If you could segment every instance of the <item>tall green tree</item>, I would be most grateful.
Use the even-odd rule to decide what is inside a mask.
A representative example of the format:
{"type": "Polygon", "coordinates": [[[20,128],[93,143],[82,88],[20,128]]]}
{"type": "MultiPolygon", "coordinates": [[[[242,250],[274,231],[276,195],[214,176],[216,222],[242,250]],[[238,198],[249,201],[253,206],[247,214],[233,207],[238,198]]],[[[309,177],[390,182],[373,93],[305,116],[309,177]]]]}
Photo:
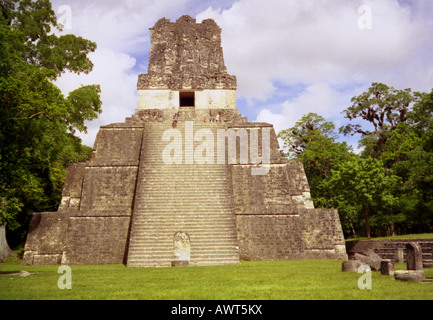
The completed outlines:
{"type": "Polygon", "coordinates": [[[431,232],[433,229],[433,90],[429,93],[423,94],[421,100],[415,104],[408,114],[408,118],[407,125],[400,128],[402,138],[405,142],[400,145],[407,145],[406,152],[402,152],[400,159],[394,165],[393,170],[403,177],[405,182],[404,186],[405,196],[407,199],[407,206],[402,206],[412,223],[408,227],[413,232],[431,232]]]}
{"type": "Polygon", "coordinates": [[[352,105],[342,112],[348,120],[363,120],[367,122],[363,125],[359,124],[349,124],[339,129],[346,135],[351,134],[361,134],[362,136],[360,143],[365,149],[364,153],[375,158],[379,157],[389,137],[390,132],[396,129],[399,123],[406,122],[408,113],[412,104],[420,100],[421,94],[418,92],[413,93],[411,89],[398,90],[381,83],[372,83],[369,89],[360,95],[352,98],[352,105]]]}
{"type": "Polygon", "coordinates": [[[23,233],[31,213],[37,211],[54,210],[58,204],[66,166],[73,161],[81,160],[89,156],[89,148],[82,145],[81,140],[74,135],[75,130],[86,131],[85,121],[95,119],[101,111],[100,89],[99,85],[82,86],[71,92],[66,98],[53,82],[66,71],[78,73],[89,73],[93,66],[87,55],[97,49],[94,42],[72,35],[57,35],[52,31],[59,28],[56,17],[49,0],[0,0],[0,7],[0,196],[0,224],[6,224],[9,230],[22,228],[23,233]]]}
{"type": "Polygon", "coordinates": [[[432,187],[429,176],[432,163],[431,153],[433,137],[431,133],[432,105],[432,94],[414,92],[410,89],[398,90],[381,83],[373,83],[367,91],[356,97],[352,98],[352,106],[343,111],[346,117],[352,121],[364,120],[363,124],[350,124],[339,129],[345,134],[361,134],[360,145],[364,149],[361,154],[362,158],[374,157],[382,162],[387,176],[399,178],[400,184],[390,184],[391,192],[398,201],[398,205],[391,209],[377,208],[378,214],[373,217],[379,229],[379,222],[384,226],[388,225],[392,234],[397,226],[400,232],[418,232],[431,230],[432,213],[433,203],[428,200],[432,198],[428,194],[432,187]]]}
{"type": "Polygon", "coordinates": [[[296,122],[294,126],[288,129],[281,130],[278,134],[278,138],[283,139],[283,148],[287,157],[295,159],[302,155],[311,142],[324,138],[333,141],[339,136],[335,132],[335,125],[331,122],[326,121],[323,117],[315,113],[308,113],[296,122]]]}
{"type": "MultiPolygon", "coordinates": [[[[371,157],[366,158],[354,157],[341,165],[338,171],[335,171],[330,180],[329,185],[335,192],[335,196],[332,200],[339,210],[351,212],[352,213],[357,212],[363,217],[367,237],[371,238],[371,219],[373,214],[381,211],[390,212],[398,205],[398,198],[393,195],[392,191],[394,186],[399,184],[399,177],[387,175],[384,167],[381,161],[371,157]]],[[[386,222],[392,223],[392,216],[389,215],[386,222]]]]}

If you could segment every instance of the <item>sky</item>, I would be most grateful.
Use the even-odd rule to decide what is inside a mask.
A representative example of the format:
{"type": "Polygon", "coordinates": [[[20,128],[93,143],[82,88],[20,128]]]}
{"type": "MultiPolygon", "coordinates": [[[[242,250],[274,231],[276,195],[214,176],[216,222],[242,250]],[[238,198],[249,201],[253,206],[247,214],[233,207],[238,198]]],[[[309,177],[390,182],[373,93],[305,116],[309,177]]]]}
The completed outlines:
{"type": "MultiPolygon", "coordinates": [[[[175,0],[51,0],[58,19],[65,27],[61,34],[71,33],[96,42],[97,50],[89,55],[94,65],[93,71],[87,75],[64,74],[56,83],[65,95],[81,85],[101,84],[103,111],[99,118],[87,123],[88,134],[78,134],[86,145],[92,146],[100,126],[112,123],[121,122],[134,113],[137,106],[137,94],[136,85],[138,75],[147,72],[150,45],[149,29],[161,18],[167,18],[174,22],[183,15],[188,14],[199,22],[210,17],[222,28],[222,45],[227,72],[237,77],[237,106],[240,113],[251,121],[267,122],[273,124],[276,132],[292,127],[304,114],[314,112],[334,123],[337,128],[348,123],[341,111],[351,106],[351,98],[359,95],[368,89],[373,82],[381,82],[398,89],[410,88],[414,91],[430,92],[433,88],[433,0],[226,0],[221,1],[175,0]]],[[[345,138],[357,149],[356,138],[345,138]]]]}

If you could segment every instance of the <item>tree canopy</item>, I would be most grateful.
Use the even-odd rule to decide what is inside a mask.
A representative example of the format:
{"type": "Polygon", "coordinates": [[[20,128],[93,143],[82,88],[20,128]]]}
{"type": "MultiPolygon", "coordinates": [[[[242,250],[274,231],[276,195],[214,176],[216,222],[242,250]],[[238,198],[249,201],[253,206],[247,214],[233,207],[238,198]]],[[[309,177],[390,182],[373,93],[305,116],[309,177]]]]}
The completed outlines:
{"type": "Polygon", "coordinates": [[[338,209],[345,234],[366,236],[413,232],[431,232],[433,228],[433,93],[413,93],[411,89],[398,90],[381,83],[373,83],[367,91],[351,99],[353,104],[342,112],[348,120],[358,122],[341,127],[339,132],[344,135],[335,134],[335,125],[316,114],[311,113],[303,117],[291,128],[281,131],[278,136],[283,140],[287,158],[304,162],[305,170],[316,207],[329,208],[333,207],[338,209]],[[346,135],[360,134],[359,145],[362,150],[358,155],[354,153],[344,140],[346,135]]]}
{"type": "Polygon", "coordinates": [[[96,85],[81,86],[65,96],[53,82],[66,71],[77,73],[88,73],[94,67],[87,54],[96,50],[96,43],[73,35],[56,35],[55,31],[61,31],[61,27],[57,23],[57,18],[49,0],[0,0],[0,7],[0,181],[0,224],[6,224],[9,230],[21,230],[21,236],[25,231],[31,213],[56,209],[60,200],[66,169],[70,162],[87,160],[91,153],[91,148],[82,145],[80,139],[73,134],[77,131],[87,131],[85,121],[94,119],[101,113],[100,86],[96,85]]]}

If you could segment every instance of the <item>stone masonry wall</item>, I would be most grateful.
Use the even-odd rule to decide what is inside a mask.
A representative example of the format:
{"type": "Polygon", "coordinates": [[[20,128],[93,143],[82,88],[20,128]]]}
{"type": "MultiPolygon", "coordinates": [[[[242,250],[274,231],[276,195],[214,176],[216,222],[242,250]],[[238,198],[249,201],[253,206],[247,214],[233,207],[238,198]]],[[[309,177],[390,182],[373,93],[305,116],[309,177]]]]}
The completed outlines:
{"type": "Polygon", "coordinates": [[[113,125],[101,127],[94,144],[94,153],[91,162],[93,165],[101,163],[101,165],[113,164],[132,165],[138,165],[138,161],[140,152],[143,132],[143,126],[131,127],[132,126],[127,127],[118,125],[113,125]]]}
{"type": "Polygon", "coordinates": [[[69,213],[45,212],[41,213],[34,213],[30,225],[24,250],[24,254],[22,264],[27,265],[60,264],[65,240],[66,232],[68,227],[69,213]]]}
{"type": "Polygon", "coordinates": [[[264,175],[251,175],[251,169],[249,166],[233,165],[232,169],[235,209],[236,214],[278,214],[282,213],[293,212],[293,208],[300,206],[308,208],[314,208],[308,188],[308,184],[304,185],[297,181],[293,181],[293,173],[290,173],[290,166],[286,164],[278,164],[276,165],[271,165],[268,173],[264,175]]]}
{"type": "Polygon", "coordinates": [[[82,196],[80,210],[71,213],[65,244],[62,263],[71,264],[110,264],[125,263],[132,208],[134,199],[139,158],[143,140],[143,126],[134,126],[122,124],[114,124],[102,127],[97,136],[94,146],[94,153],[92,159],[85,165],[82,187],[82,196]]]}
{"type": "Polygon", "coordinates": [[[61,203],[59,206],[59,211],[68,210],[79,210],[81,202],[82,187],[86,163],[73,163],[68,166],[67,173],[63,190],[61,203]]]}
{"type": "Polygon", "coordinates": [[[345,248],[345,241],[337,210],[333,209],[299,209],[302,231],[302,235],[305,253],[307,259],[347,259],[345,248]]]}
{"type": "Polygon", "coordinates": [[[62,260],[62,264],[122,264],[126,262],[127,244],[130,220],[129,216],[119,217],[112,216],[100,217],[76,217],[72,216],[70,219],[62,260]]]}
{"type": "Polygon", "coordinates": [[[200,23],[196,23],[196,20],[188,16],[183,16],[173,23],[168,19],[162,18],[150,29],[151,39],[148,73],[139,75],[137,86],[138,90],[149,89],[184,89],[189,88],[196,89],[236,89],[236,77],[227,74],[221,44],[221,30],[212,18],[204,20],[200,23]]]}
{"type": "Polygon", "coordinates": [[[79,215],[86,216],[117,215],[130,215],[135,192],[135,183],[137,174],[138,166],[87,166],[83,186],[83,195],[79,215]]]}
{"type": "Polygon", "coordinates": [[[231,165],[234,202],[241,259],[247,260],[314,259],[343,259],[347,257],[345,253],[344,239],[337,210],[315,209],[310,193],[308,182],[301,162],[290,161],[286,163],[274,163],[270,165],[269,172],[264,175],[251,175],[250,165],[231,165]]]}
{"type": "Polygon", "coordinates": [[[25,264],[59,264],[60,262],[70,264],[93,264],[124,263],[134,196],[140,151],[142,146],[143,125],[112,124],[101,128],[97,136],[94,146],[94,153],[92,158],[88,163],[73,164],[69,166],[63,193],[63,198],[58,212],[52,213],[34,214],[25,250],[25,264]]]}
{"type": "Polygon", "coordinates": [[[236,221],[239,244],[240,259],[245,260],[297,260],[305,258],[301,231],[301,225],[299,215],[265,215],[254,214],[250,215],[236,215],[236,221]]]}

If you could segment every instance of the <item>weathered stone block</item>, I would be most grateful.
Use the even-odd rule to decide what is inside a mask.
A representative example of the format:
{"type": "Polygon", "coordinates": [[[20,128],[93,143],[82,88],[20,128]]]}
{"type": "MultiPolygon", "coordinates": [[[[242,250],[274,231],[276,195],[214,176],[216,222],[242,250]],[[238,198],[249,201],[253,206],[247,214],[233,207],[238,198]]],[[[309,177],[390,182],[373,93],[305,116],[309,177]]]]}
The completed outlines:
{"type": "Polygon", "coordinates": [[[383,275],[394,275],[394,264],[391,260],[387,259],[381,261],[381,268],[380,268],[382,276],[383,275]]]}
{"type": "Polygon", "coordinates": [[[174,260],[173,262],[172,260],[171,266],[174,267],[189,266],[189,261],[187,260],[174,260]]]}
{"type": "Polygon", "coordinates": [[[395,271],[394,276],[396,280],[407,281],[412,282],[416,282],[420,283],[425,277],[425,273],[423,271],[417,270],[399,270],[395,271]]]}
{"type": "Polygon", "coordinates": [[[397,248],[396,251],[396,261],[400,263],[403,263],[404,261],[404,252],[403,248],[397,248]]]}
{"type": "Polygon", "coordinates": [[[357,272],[359,267],[362,265],[361,261],[357,260],[345,260],[347,261],[343,261],[342,266],[342,271],[345,272],[357,272]]]}
{"type": "Polygon", "coordinates": [[[86,163],[71,163],[68,167],[62,194],[62,199],[58,211],[69,210],[79,210],[80,205],[81,203],[82,187],[86,163]]]}
{"type": "Polygon", "coordinates": [[[379,271],[381,267],[381,263],[382,259],[376,254],[375,254],[373,250],[368,250],[366,254],[366,255],[355,253],[355,258],[363,263],[368,265],[370,266],[372,270],[379,271]]]}
{"type": "Polygon", "coordinates": [[[421,248],[420,248],[419,244],[413,242],[406,245],[406,251],[407,269],[410,270],[423,270],[423,264],[421,248]]]}

